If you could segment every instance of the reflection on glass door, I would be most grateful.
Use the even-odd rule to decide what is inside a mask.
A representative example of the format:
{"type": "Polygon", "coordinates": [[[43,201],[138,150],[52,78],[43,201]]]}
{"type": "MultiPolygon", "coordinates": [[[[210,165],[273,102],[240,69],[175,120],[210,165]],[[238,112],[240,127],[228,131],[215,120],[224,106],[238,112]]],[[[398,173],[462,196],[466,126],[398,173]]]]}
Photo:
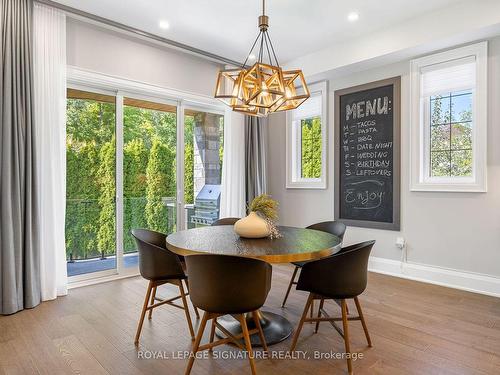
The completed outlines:
{"type": "Polygon", "coordinates": [[[66,188],[66,222],[65,227],[67,266],[68,276],[74,276],[116,269],[116,263],[115,198],[116,181],[115,154],[116,145],[115,130],[115,97],[80,90],[68,89],[67,96],[67,124],[66,151],[67,165],[66,188]]]}
{"type": "Polygon", "coordinates": [[[177,189],[176,174],[177,117],[176,106],[129,98],[124,98],[123,123],[124,135],[123,158],[123,216],[124,254],[123,263],[124,267],[136,267],[138,261],[136,244],[130,232],[134,228],[145,228],[163,233],[169,234],[176,230],[176,193],[177,189]]]}
{"type": "Polygon", "coordinates": [[[186,228],[191,228],[209,225],[219,218],[221,177],[223,154],[223,138],[224,116],[220,114],[187,109],[184,112],[184,195],[186,228]]]}

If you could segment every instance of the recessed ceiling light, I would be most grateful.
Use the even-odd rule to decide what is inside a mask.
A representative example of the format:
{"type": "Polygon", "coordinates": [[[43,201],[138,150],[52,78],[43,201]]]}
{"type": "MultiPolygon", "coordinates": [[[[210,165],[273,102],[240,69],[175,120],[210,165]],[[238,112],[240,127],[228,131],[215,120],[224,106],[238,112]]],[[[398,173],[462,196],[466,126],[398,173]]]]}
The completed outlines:
{"type": "Polygon", "coordinates": [[[163,20],[159,22],[159,27],[162,29],[168,29],[170,26],[168,22],[168,21],[163,20]]]}
{"type": "Polygon", "coordinates": [[[359,13],[355,12],[350,12],[347,17],[348,21],[353,22],[357,21],[359,18],[359,13]]]}

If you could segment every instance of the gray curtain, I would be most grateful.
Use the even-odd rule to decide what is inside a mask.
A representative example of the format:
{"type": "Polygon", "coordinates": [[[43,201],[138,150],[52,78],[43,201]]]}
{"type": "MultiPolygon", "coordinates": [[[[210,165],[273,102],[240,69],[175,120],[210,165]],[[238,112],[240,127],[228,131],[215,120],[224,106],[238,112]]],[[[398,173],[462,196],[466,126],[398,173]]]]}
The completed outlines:
{"type": "Polygon", "coordinates": [[[37,195],[36,190],[35,152],[34,131],[32,49],[31,44],[33,0],[0,0],[0,59],[2,63],[0,78],[0,119],[1,123],[0,150],[0,314],[11,314],[23,309],[33,307],[40,303],[40,293],[37,195]]]}
{"type": "Polygon", "coordinates": [[[249,116],[245,116],[245,153],[246,175],[246,199],[247,203],[251,202],[255,197],[267,192],[267,175],[266,160],[267,138],[267,119],[249,116]]]}

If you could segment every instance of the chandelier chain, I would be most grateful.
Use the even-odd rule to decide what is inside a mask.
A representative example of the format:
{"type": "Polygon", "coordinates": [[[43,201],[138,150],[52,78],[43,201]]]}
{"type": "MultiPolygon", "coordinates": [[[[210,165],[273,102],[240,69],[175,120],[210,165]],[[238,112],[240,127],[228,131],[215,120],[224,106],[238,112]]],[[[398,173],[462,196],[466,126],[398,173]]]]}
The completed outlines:
{"type": "Polygon", "coordinates": [[[269,35],[267,29],[266,32],[265,32],[270,44],[273,55],[277,66],[279,66],[279,63],[277,58],[275,52],[272,42],[272,41],[269,35]]]}
{"type": "Polygon", "coordinates": [[[258,61],[261,62],[262,62],[263,52],[263,46],[264,36],[263,32],[261,32],[262,36],[261,35],[260,47],[258,61]]]}
{"type": "Polygon", "coordinates": [[[270,51],[268,43],[267,38],[264,38],[264,40],[266,48],[268,54],[269,64],[271,65],[273,64],[270,51]]]}
{"type": "Polygon", "coordinates": [[[256,38],[251,48],[249,53],[248,53],[247,57],[243,63],[242,66],[242,68],[245,68],[247,62],[253,50],[254,49],[257,42],[261,34],[260,31],[256,38]]]}

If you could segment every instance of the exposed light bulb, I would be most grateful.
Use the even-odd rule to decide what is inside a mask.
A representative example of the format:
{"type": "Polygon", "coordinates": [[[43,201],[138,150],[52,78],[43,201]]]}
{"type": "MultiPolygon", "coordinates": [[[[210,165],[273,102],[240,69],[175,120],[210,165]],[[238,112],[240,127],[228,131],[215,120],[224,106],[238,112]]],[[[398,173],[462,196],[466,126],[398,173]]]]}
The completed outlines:
{"type": "Polygon", "coordinates": [[[269,95],[268,90],[268,89],[267,85],[265,81],[263,81],[261,85],[261,88],[262,96],[267,96],[269,95]]]}

